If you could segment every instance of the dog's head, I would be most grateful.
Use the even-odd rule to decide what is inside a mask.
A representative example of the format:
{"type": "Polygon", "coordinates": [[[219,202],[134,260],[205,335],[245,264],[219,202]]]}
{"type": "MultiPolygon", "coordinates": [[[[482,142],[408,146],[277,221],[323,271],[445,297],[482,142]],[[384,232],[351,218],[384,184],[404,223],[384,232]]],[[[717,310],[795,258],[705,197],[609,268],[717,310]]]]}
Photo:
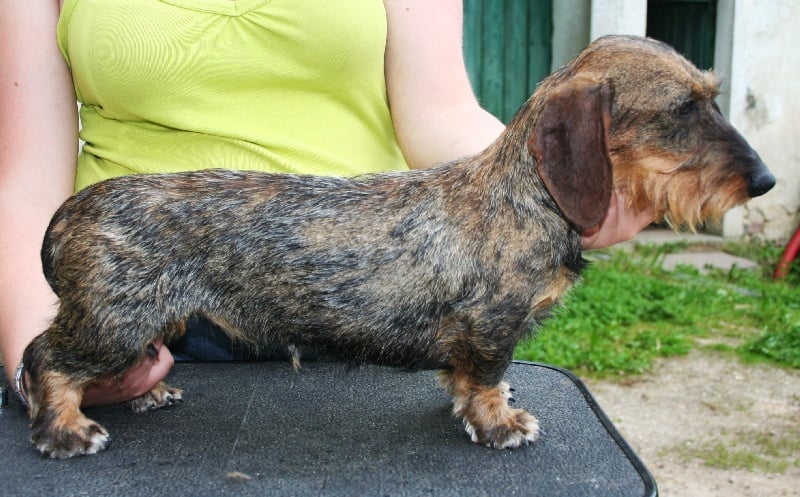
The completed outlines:
{"type": "Polygon", "coordinates": [[[623,193],[636,211],[652,209],[659,219],[665,219],[675,226],[686,225],[692,228],[704,219],[718,218],[730,208],[765,193],[774,186],[775,180],[758,155],[722,115],[714,100],[718,92],[718,80],[709,72],[700,71],[668,45],[651,39],[627,36],[608,36],[593,42],[572,62],[545,80],[534,96],[538,114],[528,140],[528,148],[537,162],[539,173],[547,189],[567,218],[581,228],[593,227],[603,219],[613,188],[623,193]]]}

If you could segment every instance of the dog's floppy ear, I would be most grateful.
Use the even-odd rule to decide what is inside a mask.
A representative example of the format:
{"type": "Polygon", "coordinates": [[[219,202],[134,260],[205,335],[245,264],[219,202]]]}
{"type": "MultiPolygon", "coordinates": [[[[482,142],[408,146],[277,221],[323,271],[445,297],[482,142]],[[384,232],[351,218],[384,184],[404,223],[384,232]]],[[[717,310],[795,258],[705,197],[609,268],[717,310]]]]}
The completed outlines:
{"type": "Polygon", "coordinates": [[[536,160],[539,173],[548,191],[565,216],[582,230],[597,225],[603,219],[609,206],[613,185],[612,164],[607,150],[606,135],[610,122],[613,93],[610,87],[591,80],[571,80],[546,97],[543,110],[527,143],[530,152],[536,160]]]}

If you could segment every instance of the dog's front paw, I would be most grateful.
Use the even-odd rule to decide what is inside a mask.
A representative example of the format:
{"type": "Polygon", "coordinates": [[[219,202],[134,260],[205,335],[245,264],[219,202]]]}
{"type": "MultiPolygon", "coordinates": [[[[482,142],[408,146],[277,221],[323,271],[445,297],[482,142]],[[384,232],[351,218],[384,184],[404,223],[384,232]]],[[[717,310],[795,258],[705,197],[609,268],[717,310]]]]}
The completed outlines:
{"type": "Polygon", "coordinates": [[[509,402],[514,402],[512,395],[513,390],[506,382],[502,382],[493,388],[465,389],[456,384],[451,388],[454,393],[454,414],[462,418],[467,432],[473,442],[499,449],[513,448],[528,444],[537,440],[540,435],[539,421],[532,415],[523,409],[509,407],[509,402]]]}
{"type": "Polygon", "coordinates": [[[149,392],[142,396],[130,401],[130,407],[134,412],[141,413],[151,410],[172,406],[182,401],[182,390],[170,386],[166,383],[162,381],[149,392]]]}
{"type": "Polygon", "coordinates": [[[514,448],[536,441],[540,435],[539,421],[524,409],[517,409],[507,408],[498,421],[486,423],[487,420],[479,420],[471,422],[465,417],[464,422],[466,430],[473,442],[499,449],[514,448]]]}
{"type": "Polygon", "coordinates": [[[52,458],[69,458],[80,455],[94,454],[105,449],[110,442],[110,435],[100,424],[83,417],[70,425],[63,425],[59,426],[51,425],[46,429],[34,430],[32,434],[31,440],[39,452],[52,458]]]}

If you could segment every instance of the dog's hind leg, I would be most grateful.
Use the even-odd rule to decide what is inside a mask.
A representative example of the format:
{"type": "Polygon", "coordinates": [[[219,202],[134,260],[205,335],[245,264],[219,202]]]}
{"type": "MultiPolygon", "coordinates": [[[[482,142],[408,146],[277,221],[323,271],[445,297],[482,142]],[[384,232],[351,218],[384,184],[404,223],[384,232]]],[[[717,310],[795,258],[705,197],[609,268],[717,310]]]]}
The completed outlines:
{"type": "MultiPolygon", "coordinates": [[[[118,380],[133,366],[152,354],[154,337],[161,337],[156,325],[130,319],[113,327],[107,326],[103,328],[89,324],[90,319],[64,311],[62,307],[50,327],[30,343],[23,356],[26,389],[28,394],[32,441],[40,452],[53,458],[65,458],[85,454],[92,454],[104,449],[109,441],[109,434],[102,426],[86,417],[80,409],[86,390],[118,380]]],[[[162,383],[138,401],[138,411],[173,404],[180,396],[180,392],[162,383]]]]}
{"type": "MultiPolygon", "coordinates": [[[[134,412],[141,413],[165,407],[173,406],[177,403],[182,401],[182,390],[172,387],[162,380],[151,390],[145,394],[129,402],[129,406],[134,412]]],[[[151,343],[147,349],[147,356],[155,359],[158,355],[158,351],[155,345],[151,343]]]]}
{"type": "Polygon", "coordinates": [[[23,362],[26,366],[25,379],[31,423],[31,441],[41,453],[53,458],[67,458],[79,455],[96,453],[104,449],[110,441],[109,434],[102,426],[86,417],[80,409],[85,389],[88,384],[85,378],[51,369],[49,363],[53,358],[52,349],[46,349],[44,345],[47,340],[47,332],[33,340],[25,352],[23,362]]]}
{"type": "Polygon", "coordinates": [[[83,396],[83,388],[71,381],[66,376],[56,373],[48,372],[43,374],[40,381],[41,393],[38,398],[36,413],[32,418],[31,427],[31,440],[41,453],[53,458],[68,458],[78,455],[93,454],[105,449],[110,441],[109,433],[99,424],[85,416],[79,409],[83,396]]]}

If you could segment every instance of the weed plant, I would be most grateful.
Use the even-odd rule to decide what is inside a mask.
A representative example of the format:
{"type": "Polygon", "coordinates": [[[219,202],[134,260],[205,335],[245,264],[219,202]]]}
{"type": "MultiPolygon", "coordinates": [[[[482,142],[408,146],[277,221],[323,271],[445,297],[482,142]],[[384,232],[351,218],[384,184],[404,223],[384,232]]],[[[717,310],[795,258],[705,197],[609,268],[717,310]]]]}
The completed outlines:
{"type": "Polygon", "coordinates": [[[738,355],[746,361],[766,361],[787,367],[800,369],[800,264],[794,264],[788,277],[781,281],[772,281],[772,271],[781,253],[781,247],[765,242],[726,245],[725,251],[759,262],[760,270],[734,268],[728,271],[714,270],[702,272],[693,267],[681,266],[671,271],[662,270],[662,258],[671,251],[699,249],[683,244],[636,246],[632,249],[616,249],[591,253],[592,263],[584,273],[583,281],[566,297],[565,302],[532,338],[521,343],[516,352],[517,359],[551,363],[593,377],[636,374],[648,370],[656,358],[683,355],[695,347],[707,347],[738,355]]]}

